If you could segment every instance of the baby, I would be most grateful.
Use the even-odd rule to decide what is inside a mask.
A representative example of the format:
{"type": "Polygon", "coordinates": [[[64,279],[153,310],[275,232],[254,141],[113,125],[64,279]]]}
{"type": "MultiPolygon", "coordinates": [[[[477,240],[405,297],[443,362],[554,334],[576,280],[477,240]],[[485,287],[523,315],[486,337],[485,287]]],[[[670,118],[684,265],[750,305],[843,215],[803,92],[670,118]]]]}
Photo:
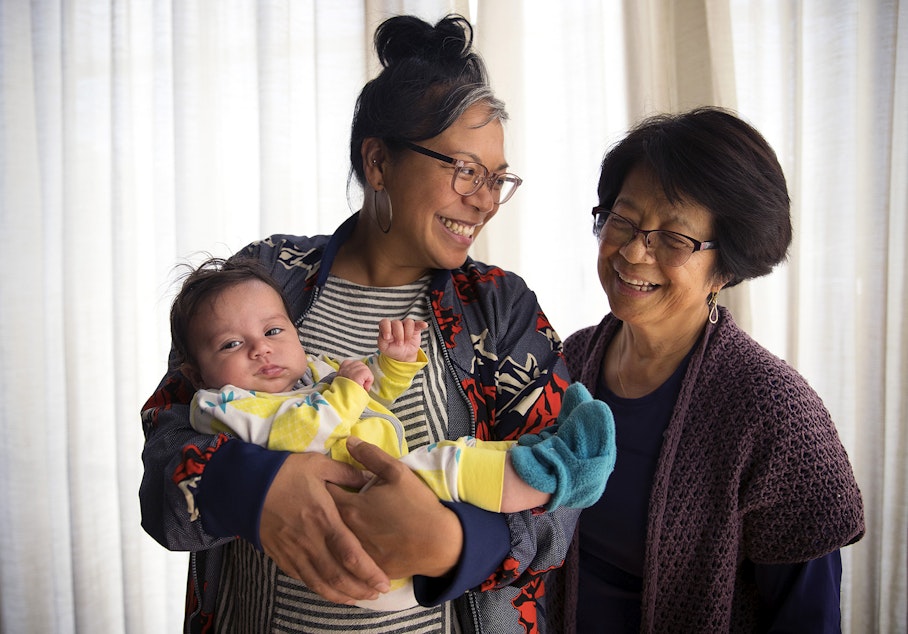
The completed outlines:
{"type": "MultiPolygon", "coordinates": [[[[197,390],[191,405],[191,425],[204,433],[227,433],[271,449],[298,452],[319,452],[361,468],[346,450],[346,438],[356,436],[403,460],[442,500],[466,502],[494,512],[512,513],[542,507],[552,511],[559,506],[584,508],[600,498],[615,461],[614,424],[608,406],[592,399],[579,383],[567,390],[558,425],[515,441],[482,441],[469,436],[408,451],[402,424],[389,409],[428,361],[419,344],[427,323],[410,319],[380,321],[376,353],[364,359],[337,360],[305,354],[281,290],[256,261],[211,259],[188,275],[171,309],[171,326],[174,348],[181,362],[181,370],[197,390]]],[[[379,610],[397,610],[416,605],[408,580],[397,580],[388,594],[356,605],[379,610]]],[[[191,495],[187,495],[191,514],[198,516],[191,495]]]]}

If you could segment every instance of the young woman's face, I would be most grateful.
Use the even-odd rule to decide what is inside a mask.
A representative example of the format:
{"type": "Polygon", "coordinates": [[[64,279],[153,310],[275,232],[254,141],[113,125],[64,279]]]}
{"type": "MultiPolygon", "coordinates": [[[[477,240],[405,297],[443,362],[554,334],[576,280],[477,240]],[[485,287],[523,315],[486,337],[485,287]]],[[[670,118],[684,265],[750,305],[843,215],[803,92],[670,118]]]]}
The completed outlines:
{"type": "Polygon", "coordinates": [[[248,390],[276,393],[289,391],[306,371],[308,365],[305,352],[278,293],[267,284],[258,280],[250,280],[227,288],[212,300],[201,305],[189,328],[192,349],[196,360],[195,372],[186,372],[197,386],[218,389],[229,384],[248,390]]]}
{"type": "MultiPolygon", "coordinates": [[[[384,184],[393,205],[393,224],[387,242],[402,265],[429,269],[433,268],[450,269],[459,267],[465,261],[469,249],[484,226],[499,210],[488,187],[484,185],[473,195],[463,196],[454,191],[451,185],[455,167],[437,159],[406,149],[384,169],[384,184]]],[[[487,107],[478,103],[465,112],[453,125],[436,137],[420,142],[421,146],[456,159],[484,164],[491,174],[506,172],[502,123],[497,120],[486,123],[487,107]]]]}
{"type": "MultiPolygon", "coordinates": [[[[679,331],[685,324],[702,325],[708,316],[706,298],[711,290],[717,289],[713,275],[716,253],[712,250],[694,252],[686,263],[677,267],[661,265],[646,248],[643,236],[639,234],[624,246],[614,246],[599,238],[598,272],[602,286],[608,296],[610,309],[620,319],[633,325],[662,329],[666,332],[679,331]]],[[[630,170],[611,210],[645,230],[670,230],[703,241],[714,239],[711,215],[704,206],[684,202],[674,205],[667,200],[659,183],[648,169],[638,167],[630,170]]]]}

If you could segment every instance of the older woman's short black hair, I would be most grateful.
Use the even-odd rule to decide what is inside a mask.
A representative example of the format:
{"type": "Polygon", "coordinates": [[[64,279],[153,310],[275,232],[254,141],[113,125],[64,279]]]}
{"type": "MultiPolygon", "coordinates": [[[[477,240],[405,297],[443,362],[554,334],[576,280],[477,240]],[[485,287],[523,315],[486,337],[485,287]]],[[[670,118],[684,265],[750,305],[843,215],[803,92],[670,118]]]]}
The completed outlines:
{"type": "Polygon", "coordinates": [[[210,258],[188,273],[183,280],[180,290],[171,306],[170,319],[172,343],[177,363],[195,363],[190,336],[191,325],[202,305],[216,298],[221,292],[238,284],[251,281],[260,281],[271,287],[281,298],[288,317],[291,313],[282,289],[258,260],[239,256],[230,259],[210,258]]]}
{"type": "Polygon", "coordinates": [[[792,234],[789,196],[784,175],[775,153],[761,134],[751,126],[730,112],[717,107],[702,107],[685,113],[658,115],[644,120],[608,152],[602,163],[598,191],[600,205],[611,209],[628,173],[639,165],[652,171],[671,203],[685,202],[703,205],[712,216],[716,235],[706,237],[719,242],[716,272],[717,279],[727,280],[727,286],[767,274],[786,257],[792,234]]]}
{"type": "Polygon", "coordinates": [[[383,71],[364,86],[356,102],[351,132],[350,149],[351,170],[361,185],[365,183],[361,152],[363,140],[370,137],[383,139],[390,151],[400,150],[404,141],[415,142],[435,137],[449,127],[473,104],[482,103],[488,106],[488,121],[508,119],[504,104],[492,93],[483,59],[472,49],[473,33],[470,23],[462,16],[451,14],[442,19],[434,26],[414,16],[407,15],[395,16],[383,22],[375,32],[374,43],[383,71]]]}

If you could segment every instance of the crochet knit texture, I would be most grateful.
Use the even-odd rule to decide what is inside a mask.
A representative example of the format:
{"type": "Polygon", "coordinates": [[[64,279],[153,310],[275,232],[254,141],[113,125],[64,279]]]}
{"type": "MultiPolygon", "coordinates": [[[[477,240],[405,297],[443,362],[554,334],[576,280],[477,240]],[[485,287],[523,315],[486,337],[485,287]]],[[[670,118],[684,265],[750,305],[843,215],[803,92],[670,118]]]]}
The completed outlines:
{"type": "MultiPolygon", "coordinates": [[[[864,531],[862,500],[848,458],[828,413],[818,395],[795,370],[756,343],[735,325],[727,310],[721,307],[719,324],[710,327],[693,353],[672,417],[667,427],[651,493],[644,572],[642,631],[750,631],[756,623],[756,592],[739,561],[746,559],[758,563],[795,563],[818,557],[860,539],[864,531]]],[[[607,345],[622,324],[611,314],[598,326],[585,329],[566,339],[565,352],[572,377],[594,388],[607,345]]],[[[564,570],[569,577],[576,574],[576,551],[564,570]]],[[[566,606],[569,614],[572,590],[568,579],[566,606]]]]}

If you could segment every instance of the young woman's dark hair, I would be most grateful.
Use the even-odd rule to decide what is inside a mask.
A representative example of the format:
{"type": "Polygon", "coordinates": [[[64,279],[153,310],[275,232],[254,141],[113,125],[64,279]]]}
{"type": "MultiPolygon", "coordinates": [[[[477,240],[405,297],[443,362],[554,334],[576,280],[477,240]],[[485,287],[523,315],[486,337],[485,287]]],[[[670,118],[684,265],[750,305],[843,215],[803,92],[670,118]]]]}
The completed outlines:
{"type": "Polygon", "coordinates": [[[761,134],[751,126],[730,112],[716,107],[703,107],[681,114],[659,115],[644,120],[606,154],[602,164],[598,192],[600,205],[611,208],[629,171],[640,164],[653,172],[670,203],[684,201],[704,206],[713,217],[715,235],[705,237],[719,243],[716,276],[732,286],[744,280],[768,274],[774,266],[785,259],[792,236],[789,196],[784,175],[775,153],[761,134]]]}
{"type": "Polygon", "coordinates": [[[188,273],[184,278],[180,290],[172,304],[170,314],[170,324],[173,348],[178,363],[195,362],[193,357],[189,331],[191,322],[204,302],[208,301],[224,290],[241,283],[258,280],[273,288],[282,299],[285,310],[289,316],[290,311],[282,289],[273,279],[259,261],[247,258],[238,257],[230,259],[210,258],[188,273]]]}
{"type": "Polygon", "coordinates": [[[390,152],[399,150],[403,141],[416,142],[437,136],[449,127],[471,106],[482,101],[488,105],[488,121],[508,119],[504,105],[492,92],[483,60],[472,48],[473,32],[470,23],[461,16],[451,14],[442,19],[434,26],[413,16],[396,16],[382,23],[375,33],[374,45],[383,69],[378,76],[366,84],[357,99],[351,131],[350,152],[351,170],[361,185],[365,182],[361,153],[362,141],[369,136],[382,139],[390,152]]]}

